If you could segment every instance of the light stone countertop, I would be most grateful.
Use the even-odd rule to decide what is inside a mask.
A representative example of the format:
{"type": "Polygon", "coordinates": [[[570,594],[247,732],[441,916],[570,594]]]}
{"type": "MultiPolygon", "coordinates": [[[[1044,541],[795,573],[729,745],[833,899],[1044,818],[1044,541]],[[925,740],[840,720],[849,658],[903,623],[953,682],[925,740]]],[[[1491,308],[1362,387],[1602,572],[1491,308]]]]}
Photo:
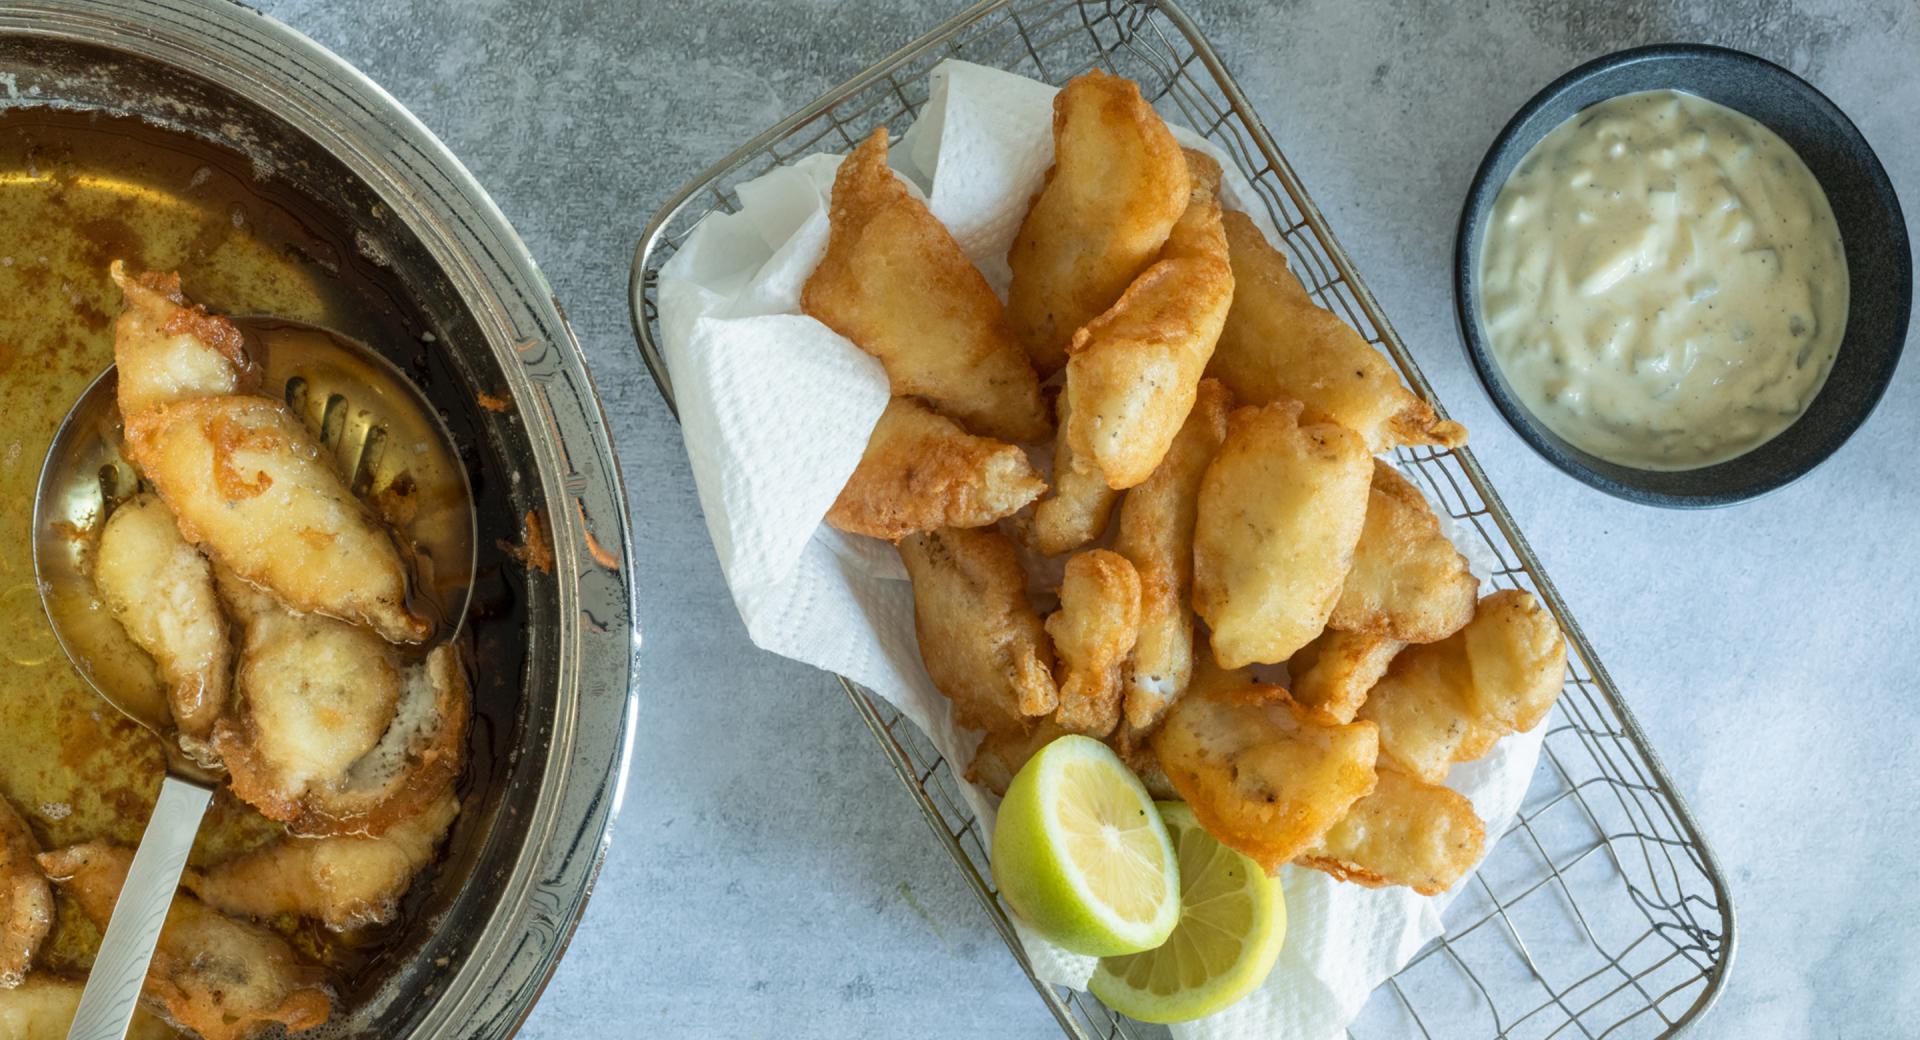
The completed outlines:
{"type": "MultiPolygon", "coordinates": [[[[1913,544],[1920,507],[1920,371],[1909,357],[1875,417],[1835,459],[1792,488],[1729,510],[1680,514],[1617,502],[1562,475],[1526,448],[1494,413],[1457,340],[1449,274],[1458,203],[1496,130],[1531,93],[1574,64],[1627,45],[1677,40],[1721,43],[1760,53],[1811,79],[1855,119],[1888,168],[1912,215],[1920,210],[1920,12],[1910,0],[1736,0],[1726,3],[1350,0],[1190,0],[1189,9],[1222,52],[1454,415],[1472,427],[1476,451],[1691,803],[1730,877],[1742,928],[1731,986],[1698,1036],[1904,1035],[1920,1020],[1914,731],[1920,722],[1920,553],[1913,544]]],[[[259,5],[363,68],[441,136],[487,188],[534,252],[570,315],[605,399],[632,498],[644,644],[638,746],[612,849],[572,948],[527,1025],[524,1036],[1043,1037],[1060,1035],[830,678],[751,647],[723,587],[676,430],[636,357],[624,296],[631,252],[649,215],[675,188],[748,137],[960,9],[960,0],[660,0],[263,0],[259,5]]]]}

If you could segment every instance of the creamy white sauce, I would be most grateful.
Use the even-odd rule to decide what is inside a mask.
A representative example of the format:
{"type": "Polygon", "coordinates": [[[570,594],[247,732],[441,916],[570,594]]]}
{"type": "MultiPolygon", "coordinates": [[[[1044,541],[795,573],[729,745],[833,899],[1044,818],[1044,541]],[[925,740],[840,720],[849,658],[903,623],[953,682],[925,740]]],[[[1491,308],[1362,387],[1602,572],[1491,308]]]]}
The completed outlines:
{"type": "Polygon", "coordinates": [[[1501,189],[1484,233],[1480,272],[1481,320],[1504,380],[1527,408],[1563,439],[1603,459],[1642,469],[1679,470],[1714,464],[1748,452],[1783,431],[1806,410],[1826,379],[1844,331],[1849,299],[1846,257],[1824,190],[1791,147],[1759,122],[1719,104],[1675,91],[1649,91],[1609,99],[1570,118],[1531,149],[1501,189]]]}

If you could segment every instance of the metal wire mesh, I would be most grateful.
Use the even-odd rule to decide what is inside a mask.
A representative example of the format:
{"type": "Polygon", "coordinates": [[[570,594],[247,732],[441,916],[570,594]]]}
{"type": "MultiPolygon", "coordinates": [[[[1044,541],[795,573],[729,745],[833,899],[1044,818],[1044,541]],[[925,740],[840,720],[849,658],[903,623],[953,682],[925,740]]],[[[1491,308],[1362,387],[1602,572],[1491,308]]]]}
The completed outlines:
{"type": "MultiPolygon", "coordinates": [[[[1497,562],[1494,584],[1533,591],[1560,619],[1572,649],[1564,691],[1549,722],[1539,766],[1521,811],[1445,913],[1446,931],[1376,992],[1351,1030],[1354,1036],[1640,1037],[1672,1035],[1699,1017],[1720,994],[1735,947],[1733,905],[1712,854],[1578,626],[1467,450],[1401,448],[1397,458],[1442,511],[1477,533],[1497,562]]],[[[644,356],[670,406],[673,394],[657,342],[654,275],[707,212],[737,209],[736,185],[810,153],[849,150],[877,125],[901,134],[928,100],[930,68],[949,56],[1059,84],[1097,65],[1135,80],[1163,114],[1220,144],[1252,183],[1281,233],[1295,271],[1315,298],[1388,353],[1416,391],[1433,401],[1430,388],[1238,87],[1185,15],[1174,4],[1115,0],[987,0],[766,132],[688,186],[655,217],[636,255],[632,288],[635,330],[644,356]]],[[[953,770],[915,726],[891,706],[842,680],[849,698],[1056,1019],[1070,1037],[1156,1037],[1164,1031],[1119,1017],[1088,996],[1035,979],[989,876],[986,848],[953,770]]]]}

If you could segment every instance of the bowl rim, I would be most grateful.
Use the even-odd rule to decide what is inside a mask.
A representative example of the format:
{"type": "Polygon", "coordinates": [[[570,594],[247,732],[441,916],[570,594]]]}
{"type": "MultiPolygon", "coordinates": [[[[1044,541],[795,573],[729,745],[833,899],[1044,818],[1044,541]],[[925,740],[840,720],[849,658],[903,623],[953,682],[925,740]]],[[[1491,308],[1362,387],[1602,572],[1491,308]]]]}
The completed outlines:
{"type": "MultiPolygon", "coordinates": [[[[451,150],[412,113],[364,73],[298,30],[235,0],[15,0],[0,6],[0,36],[83,45],[173,67],[267,111],[326,151],[371,192],[422,245],[469,309],[505,380],[503,391],[528,434],[536,470],[526,474],[528,502],[544,510],[556,601],[554,694],[548,747],[526,767],[542,797],[514,809],[526,818],[524,840],[493,877],[472,876],[466,886],[493,891],[472,927],[477,939],[468,955],[436,971],[412,1037],[502,1038],[515,1033],[537,1001],[574,933],[603,863],[629,775],[637,718],[640,633],[629,506],[604,407],[577,339],[543,272],[495,202],[451,150]]],[[[386,1015],[377,998],[366,1012],[386,1015]]]]}
{"type": "MultiPolygon", "coordinates": [[[[1659,43],[1621,49],[1584,62],[1545,85],[1520,106],[1490,143],[1474,174],[1456,222],[1452,281],[1456,324],[1475,373],[1505,421],[1531,449],[1565,473],[1612,496],[1645,505],[1682,509],[1719,508],[1755,499],[1792,484],[1832,457],[1871,417],[1890,386],[1904,348],[1913,295],[1911,249],[1897,192],[1875,150],[1846,113],[1817,87],[1785,67],[1751,53],[1717,45],[1697,43],[1659,43]],[[1723,491],[1691,493],[1657,490],[1619,480],[1593,468],[1543,434],[1543,423],[1509,391],[1480,330],[1477,313],[1477,274],[1473,269],[1474,237],[1504,182],[1492,183],[1492,169],[1516,147],[1522,126],[1571,89],[1597,75],[1630,65],[1673,58],[1698,58],[1744,66],[1783,80],[1814,104],[1842,137],[1857,145],[1873,195],[1886,206],[1897,244],[1898,333],[1871,379],[1863,402],[1847,417],[1838,433],[1829,435],[1808,454],[1741,487],[1723,491]]],[[[1685,90],[1683,83],[1668,89],[1685,90]]]]}

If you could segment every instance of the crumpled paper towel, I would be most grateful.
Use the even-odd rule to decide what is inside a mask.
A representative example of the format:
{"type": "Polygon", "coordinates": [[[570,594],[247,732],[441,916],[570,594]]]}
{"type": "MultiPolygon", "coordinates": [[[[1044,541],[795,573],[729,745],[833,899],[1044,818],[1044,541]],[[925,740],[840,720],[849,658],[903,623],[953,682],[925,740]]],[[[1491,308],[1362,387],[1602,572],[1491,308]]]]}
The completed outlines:
{"type": "MultiPolygon", "coordinates": [[[[661,272],[658,291],[663,342],[698,494],[729,587],[755,645],[851,678],[893,704],[919,726],[959,773],[971,759],[978,735],[958,729],[920,662],[913,626],[911,590],[891,545],[831,530],[821,520],[853,469],[889,395],[880,365],[844,338],[798,312],[800,290],[826,247],[830,190],[840,157],[814,154],[739,186],[740,211],[706,217],[661,272]]],[[[932,70],[931,100],[891,152],[894,169],[915,189],[1003,296],[1009,278],[1004,256],[1051,160],[1051,87],[1001,71],[950,60],[932,70]]],[[[1405,889],[1366,890],[1314,871],[1286,868],[1289,935],[1276,969],[1261,988],[1221,1014],[1173,1028],[1181,1038],[1325,1038],[1341,1036],[1372,990],[1439,932],[1446,896],[1426,898],[1405,889]]],[[[1472,800],[1492,837],[1501,834],[1517,810],[1539,753],[1540,731],[1507,738],[1486,759],[1455,768],[1449,782],[1472,800]]],[[[1094,962],[1061,950],[1020,929],[1036,972],[1049,981],[1083,988],[1094,962]]],[[[1280,239],[1249,184],[1215,146],[1177,126],[1179,140],[1224,159],[1223,204],[1250,213],[1274,242],[1280,239]]],[[[990,795],[963,784],[963,792],[990,837],[995,810],[990,795]]],[[[1449,532],[1471,559],[1480,539],[1462,530],[1449,532]]],[[[1490,570],[1483,559],[1473,561],[1483,581],[1490,570]]]]}

